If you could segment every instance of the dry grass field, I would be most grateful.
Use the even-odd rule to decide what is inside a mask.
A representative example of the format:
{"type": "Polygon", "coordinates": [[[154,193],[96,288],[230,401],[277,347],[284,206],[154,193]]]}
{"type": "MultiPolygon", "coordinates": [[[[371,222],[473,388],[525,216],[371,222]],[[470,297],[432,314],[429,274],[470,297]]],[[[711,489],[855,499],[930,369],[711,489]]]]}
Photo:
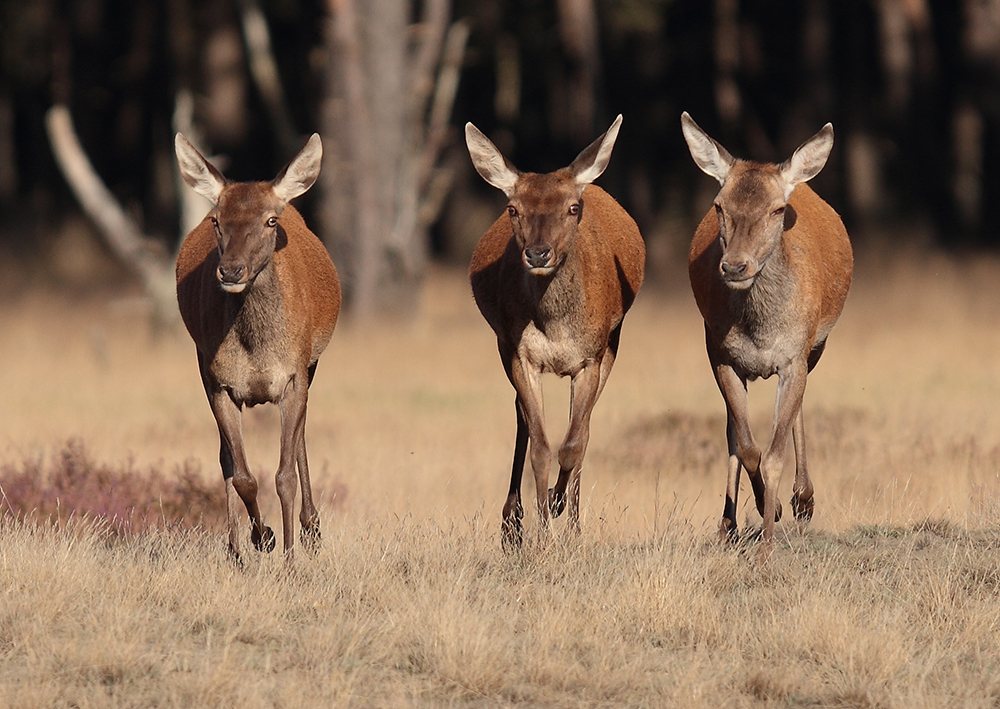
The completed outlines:
{"type": "MultiPolygon", "coordinates": [[[[307,438],[324,533],[322,550],[286,566],[278,554],[252,556],[241,571],[227,561],[220,519],[191,508],[195,529],[171,523],[185,511],[163,501],[163,480],[184,477],[223,497],[216,428],[199,382],[193,346],[182,329],[152,334],[140,302],[119,291],[82,295],[34,287],[0,301],[0,487],[26,472],[46,476],[71,452],[118,473],[98,478],[108,498],[141,495],[145,484],[168,527],[121,535],[112,521],[62,502],[55,526],[41,514],[0,514],[0,707],[677,706],[997,707],[1000,695],[1000,260],[919,255],[862,258],[848,305],[806,392],[805,413],[817,503],[815,519],[805,532],[783,521],[772,565],[760,568],[751,541],[726,549],[713,542],[725,486],[724,406],[708,367],[699,317],[685,282],[643,290],[625,324],[619,361],[596,411],[583,480],[582,536],[572,539],[559,519],[547,543],[535,542],[533,512],[527,511],[527,548],[510,557],[500,551],[499,526],[514,438],[513,392],[502,373],[491,332],[478,314],[461,270],[435,270],[413,323],[340,324],[311,389],[307,438]]],[[[265,520],[276,528],[277,411],[265,406],[244,414],[249,454],[260,481],[265,520]]],[[[550,437],[558,442],[567,413],[568,385],[553,378],[545,389],[550,437]]],[[[774,381],[750,385],[757,439],[767,441],[774,381]]],[[[740,513],[753,526],[756,514],[745,484],[740,513]]],[[[792,476],[786,474],[780,496],[787,504],[792,476]]]]}

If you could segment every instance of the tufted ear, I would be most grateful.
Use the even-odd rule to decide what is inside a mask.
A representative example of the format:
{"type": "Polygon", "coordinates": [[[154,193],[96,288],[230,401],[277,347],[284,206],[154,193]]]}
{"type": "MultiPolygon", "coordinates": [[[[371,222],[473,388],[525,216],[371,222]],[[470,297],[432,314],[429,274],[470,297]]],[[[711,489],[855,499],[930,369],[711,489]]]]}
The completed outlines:
{"type": "Polygon", "coordinates": [[[681,114],[681,122],[682,132],[692,157],[697,166],[705,173],[717,179],[720,185],[724,183],[735,161],[731,154],[720,144],[713,139],[693,120],[686,111],[681,114]]]}
{"type": "Polygon", "coordinates": [[[492,142],[477,128],[469,121],[465,128],[467,146],[473,163],[477,171],[487,183],[503,191],[505,195],[510,196],[521,173],[506,159],[492,142]]]}
{"type": "Polygon", "coordinates": [[[780,173],[787,185],[786,200],[796,185],[812,179],[823,169],[831,153],[834,142],[834,135],[832,123],[827,123],[821,130],[798,147],[790,158],[779,166],[780,173]]]}
{"type": "Polygon", "coordinates": [[[210,163],[201,154],[179,131],[175,136],[175,152],[182,179],[199,194],[211,201],[213,205],[218,204],[218,199],[227,182],[226,178],[210,163]]]}
{"type": "Polygon", "coordinates": [[[275,194],[286,203],[308,191],[316,181],[321,169],[323,151],[321,138],[318,133],[313,133],[303,148],[290,162],[285,168],[280,171],[272,183],[275,194]]]}
{"type": "Polygon", "coordinates": [[[584,186],[593,182],[604,172],[610,160],[611,154],[617,138],[622,121],[622,115],[619,114],[607,131],[581,152],[569,167],[578,185],[584,186]]]}

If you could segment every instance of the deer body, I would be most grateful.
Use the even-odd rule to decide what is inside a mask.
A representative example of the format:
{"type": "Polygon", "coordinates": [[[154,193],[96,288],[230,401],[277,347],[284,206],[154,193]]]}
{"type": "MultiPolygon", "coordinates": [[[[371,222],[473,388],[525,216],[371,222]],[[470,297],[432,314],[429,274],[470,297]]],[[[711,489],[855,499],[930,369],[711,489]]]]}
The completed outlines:
{"type": "Polygon", "coordinates": [[[681,124],[693,158],[702,170],[719,180],[721,189],[714,206],[696,228],[689,255],[689,273],[694,296],[705,322],[707,351],[719,387],[728,406],[727,437],[730,457],[726,499],[719,535],[725,539],[737,533],[736,506],[741,468],[747,469],[764,523],[762,553],[768,554],[781,507],[776,498],[787,434],[792,434],[797,462],[792,504],[796,518],[805,523],[814,511],[813,487],[807,467],[802,404],[807,375],[821,358],[828,337],[843,308],[851,282],[853,263],[851,244],[840,217],[805,183],[823,168],[833,144],[832,128],[829,124],[780,166],[735,160],[684,113],[681,124]],[[748,425],[746,381],[777,374],[779,381],[770,445],[762,452],[748,425]]]}
{"type": "Polygon", "coordinates": [[[273,183],[229,183],[179,134],[176,143],[179,164],[185,180],[216,205],[210,213],[184,240],[177,261],[177,294],[182,318],[196,346],[202,380],[220,431],[220,461],[226,481],[230,551],[239,558],[238,525],[240,499],[251,517],[251,540],[260,549],[272,550],[275,536],[263,523],[256,500],[257,484],[249,468],[243,445],[240,420],[242,408],[270,402],[281,407],[281,454],[275,481],[282,509],[284,551],[290,555],[294,540],[293,517],[297,465],[303,499],[300,518],[304,543],[319,541],[319,519],[312,497],[304,435],[308,391],[319,357],[331,339],[341,305],[338,275],[324,246],[287,201],[307,190],[318,175],[322,151],[316,135],[273,183]]]}
{"type": "Polygon", "coordinates": [[[474,297],[483,316],[496,333],[499,353],[508,377],[516,391],[517,432],[510,487],[503,513],[504,543],[509,547],[522,543],[520,484],[529,441],[536,492],[536,506],[544,529],[550,514],[558,517],[568,504],[571,527],[579,529],[579,474],[589,439],[590,416],[616,358],[622,321],[643,280],[645,252],[639,229],[621,206],[602,189],[589,183],[605,169],[620,123],[620,116],[607,133],[582,152],[570,167],[544,175],[517,172],[476,128],[467,124],[467,140],[474,164],[486,180],[504,191],[509,199],[508,213],[500,217],[482,237],[472,257],[470,276],[474,297]],[[543,372],[572,378],[570,424],[558,452],[559,476],[552,490],[547,489],[552,455],[544,430],[541,382],[543,372]]]}

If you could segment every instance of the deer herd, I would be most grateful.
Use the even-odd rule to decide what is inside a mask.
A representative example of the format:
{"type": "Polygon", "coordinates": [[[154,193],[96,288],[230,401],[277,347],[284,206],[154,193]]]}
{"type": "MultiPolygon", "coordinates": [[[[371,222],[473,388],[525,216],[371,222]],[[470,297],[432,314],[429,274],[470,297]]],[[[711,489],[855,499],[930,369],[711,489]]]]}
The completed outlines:
{"type": "MultiPolygon", "coordinates": [[[[637,225],[615,199],[593,183],[608,166],[622,121],[621,116],[568,166],[546,174],[519,171],[471,122],[465,128],[467,147],[477,173],[507,196],[507,208],[478,241],[469,272],[474,301],[496,335],[501,362],[514,391],[516,434],[509,490],[502,512],[502,542],[509,551],[523,543],[521,481],[526,459],[530,459],[541,538],[549,531],[549,519],[567,510],[570,528],[579,531],[580,477],[590,435],[591,415],[617,357],[623,321],[643,281],[646,249],[637,225]],[[549,489],[553,452],[545,433],[541,377],[546,372],[570,378],[569,425],[555,456],[560,473],[549,489]]],[[[719,195],[695,231],[689,254],[689,281],[704,322],[708,358],[727,409],[728,475],[719,537],[724,543],[737,538],[737,502],[741,472],[745,467],[763,523],[759,554],[767,560],[782,509],[776,497],[789,431],[794,444],[796,471],[790,507],[800,525],[814,514],[814,489],[807,469],[802,402],[807,376],[817,363],[843,307],[852,278],[852,248],[843,223],[835,211],[805,184],[823,169],[834,143],[829,123],[779,165],[736,159],[684,113],[681,118],[682,133],[696,166],[720,183],[719,195]],[[777,374],[778,384],[770,442],[762,451],[749,427],[746,382],[777,374]]],[[[276,537],[262,520],[257,501],[258,486],[243,450],[241,409],[270,402],[281,409],[280,459],[274,482],[281,506],[283,551],[290,560],[294,544],[294,510],[297,487],[301,487],[300,534],[303,546],[314,549],[320,541],[319,516],[312,497],[305,442],[306,399],[320,356],[331,339],[342,301],[337,272],[324,246],[289,202],[312,187],[320,171],[323,144],[316,133],[272,182],[229,182],[183,135],[175,137],[176,158],[184,181],[213,204],[206,218],[184,239],[177,262],[177,298],[183,321],[195,344],[201,378],[220,434],[220,461],[227,492],[229,552],[240,560],[240,500],[251,520],[251,541],[258,550],[272,551],[276,537]]]]}

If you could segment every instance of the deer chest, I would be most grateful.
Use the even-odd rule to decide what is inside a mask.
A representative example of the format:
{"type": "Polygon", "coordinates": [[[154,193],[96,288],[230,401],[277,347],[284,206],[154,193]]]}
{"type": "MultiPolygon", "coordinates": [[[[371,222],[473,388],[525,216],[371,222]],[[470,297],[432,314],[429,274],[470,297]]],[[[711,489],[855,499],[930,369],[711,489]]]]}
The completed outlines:
{"type": "Polygon", "coordinates": [[[535,368],[544,373],[554,373],[561,376],[573,376],[595,357],[594,348],[578,330],[561,323],[550,324],[544,331],[538,328],[534,322],[529,322],[523,331],[518,349],[521,358],[531,363],[535,368]]]}

